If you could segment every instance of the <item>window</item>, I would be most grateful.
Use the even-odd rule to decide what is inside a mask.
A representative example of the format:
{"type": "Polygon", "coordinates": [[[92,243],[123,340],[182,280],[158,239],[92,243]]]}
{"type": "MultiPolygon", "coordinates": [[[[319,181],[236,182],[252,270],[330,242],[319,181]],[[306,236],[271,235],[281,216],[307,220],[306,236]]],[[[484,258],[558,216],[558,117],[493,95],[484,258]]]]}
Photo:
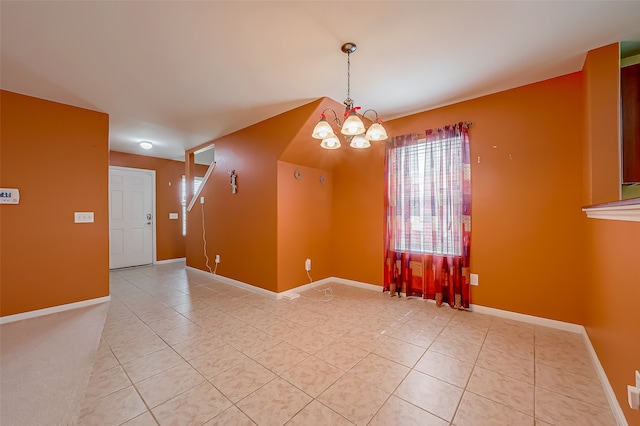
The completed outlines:
{"type": "Polygon", "coordinates": [[[388,169],[388,220],[392,221],[391,247],[398,252],[404,252],[458,256],[462,254],[463,187],[462,178],[462,143],[460,137],[451,137],[428,142],[424,139],[418,139],[415,144],[401,146],[389,149],[387,161],[388,169]]]}
{"type": "MultiPolygon", "coordinates": [[[[182,235],[186,237],[186,225],[187,193],[186,176],[182,174],[182,183],[181,187],[182,191],[181,190],[182,195],[181,199],[182,209],[182,235]]],[[[194,193],[198,193],[197,192],[200,186],[203,181],[203,177],[194,177],[194,193]]]]}

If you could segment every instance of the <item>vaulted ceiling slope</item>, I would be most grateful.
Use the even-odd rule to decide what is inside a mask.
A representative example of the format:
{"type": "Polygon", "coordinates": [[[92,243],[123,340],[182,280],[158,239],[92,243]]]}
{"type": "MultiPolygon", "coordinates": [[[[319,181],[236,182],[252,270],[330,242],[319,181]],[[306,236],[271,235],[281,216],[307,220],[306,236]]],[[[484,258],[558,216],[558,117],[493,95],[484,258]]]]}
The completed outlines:
{"type": "Polygon", "coordinates": [[[474,1],[470,2],[400,1],[362,2],[264,1],[144,2],[71,2],[0,1],[1,89],[109,113],[110,117],[110,149],[181,160],[185,150],[326,96],[341,103],[346,96],[346,58],[339,47],[348,40],[358,44],[358,51],[351,56],[351,96],[359,106],[376,109],[383,121],[580,70],[588,50],[623,40],[640,40],[640,1],[504,2],[474,1]],[[142,139],[154,142],[154,149],[144,153],[137,145],[142,139]]]}

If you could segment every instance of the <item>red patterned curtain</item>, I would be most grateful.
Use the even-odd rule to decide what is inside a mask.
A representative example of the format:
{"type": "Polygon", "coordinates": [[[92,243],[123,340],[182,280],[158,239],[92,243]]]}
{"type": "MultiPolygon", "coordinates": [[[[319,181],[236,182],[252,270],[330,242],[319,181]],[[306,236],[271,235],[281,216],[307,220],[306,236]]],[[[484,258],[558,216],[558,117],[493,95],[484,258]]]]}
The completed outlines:
{"type": "Polygon", "coordinates": [[[469,308],[469,270],[471,226],[471,192],[468,123],[459,123],[441,128],[428,130],[422,135],[403,135],[390,139],[387,144],[385,162],[386,183],[385,204],[387,219],[385,242],[385,264],[384,291],[389,291],[391,295],[405,293],[407,297],[417,296],[436,300],[437,306],[447,302],[453,308],[462,309],[469,308]]]}

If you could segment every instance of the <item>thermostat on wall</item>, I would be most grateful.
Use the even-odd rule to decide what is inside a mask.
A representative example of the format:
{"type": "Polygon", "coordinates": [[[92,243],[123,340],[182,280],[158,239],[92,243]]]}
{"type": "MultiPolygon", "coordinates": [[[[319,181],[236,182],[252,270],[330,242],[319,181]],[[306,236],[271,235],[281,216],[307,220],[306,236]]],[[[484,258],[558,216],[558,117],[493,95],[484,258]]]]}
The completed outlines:
{"type": "Polygon", "coordinates": [[[20,195],[19,194],[19,190],[15,188],[0,188],[0,204],[19,204],[20,195]]]}

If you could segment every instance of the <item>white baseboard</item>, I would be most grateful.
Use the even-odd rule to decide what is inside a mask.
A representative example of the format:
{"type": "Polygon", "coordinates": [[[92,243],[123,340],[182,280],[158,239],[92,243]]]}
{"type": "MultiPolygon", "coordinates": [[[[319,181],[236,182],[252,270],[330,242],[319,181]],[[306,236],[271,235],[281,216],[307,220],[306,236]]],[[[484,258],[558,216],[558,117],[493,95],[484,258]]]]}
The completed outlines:
{"type": "Polygon", "coordinates": [[[182,257],[184,258],[177,258],[155,261],[155,264],[158,265],[174,263],[185,262],[186,260],[186,258],[182,257]]]}
{"type": "Polygon", "coordinates": [[[602,387],[618,426],[628,426],[628,423],[606,374],[598,358],[594,348],[586,331],[583,327],[583,336],[593,364],[602,387]]]}
{"type": "Polygon", "coordinates": [[[514,312],[478,305],[471,304],[471,310],[474,312],[485,314],[532,324],[581,334],[584,332],[584,327],[581,325],[560,321],[514,312]]]}
{"type": "Polygon", "coordinates": [[[83,301],[66,304],[22,313],[0,317],[0,324],[4,324],[51,314],[84,307],[111,301],[111,296],[103,296],[105,297],[96,298],[83,301]]]}
{"type": "Polygon", "coordinates": [[[278,298],[277,293],[240,281],[220,275],[211,273],[200,269],[189,266],[185,266],[188,270],[207,275],[208,277],[217,279],[227,284],[231,285],[250,291],[267,296],[274,298],[278,298]]]}
{"type": "MultiPolygon", "coordinates": [[[[551,328],[582,334],[591,357],[593,364],[618,426],[628,426],[627,422],[617,399],[604,370],[590,341],[585,329],[582,325],[544,318],[525,314],[472,304],[470,309],[475,312],[551,328]]],[[[214,276],[224,282],[245,289],[280,299],[284,298],[291,299],[290,295],[302,292],[312,288],[332,283],[337,283],[379,292],[383,290],[381,286],[335,277],[331,277],[312,282],[283,292],[277,293],[270,291],[242,282],[187,266],[191,270],[200,272],[209,276],[214,276]]],[[[435,303],[435,301],[428,299],[420,299],[425,301],[435,303]]]]}

